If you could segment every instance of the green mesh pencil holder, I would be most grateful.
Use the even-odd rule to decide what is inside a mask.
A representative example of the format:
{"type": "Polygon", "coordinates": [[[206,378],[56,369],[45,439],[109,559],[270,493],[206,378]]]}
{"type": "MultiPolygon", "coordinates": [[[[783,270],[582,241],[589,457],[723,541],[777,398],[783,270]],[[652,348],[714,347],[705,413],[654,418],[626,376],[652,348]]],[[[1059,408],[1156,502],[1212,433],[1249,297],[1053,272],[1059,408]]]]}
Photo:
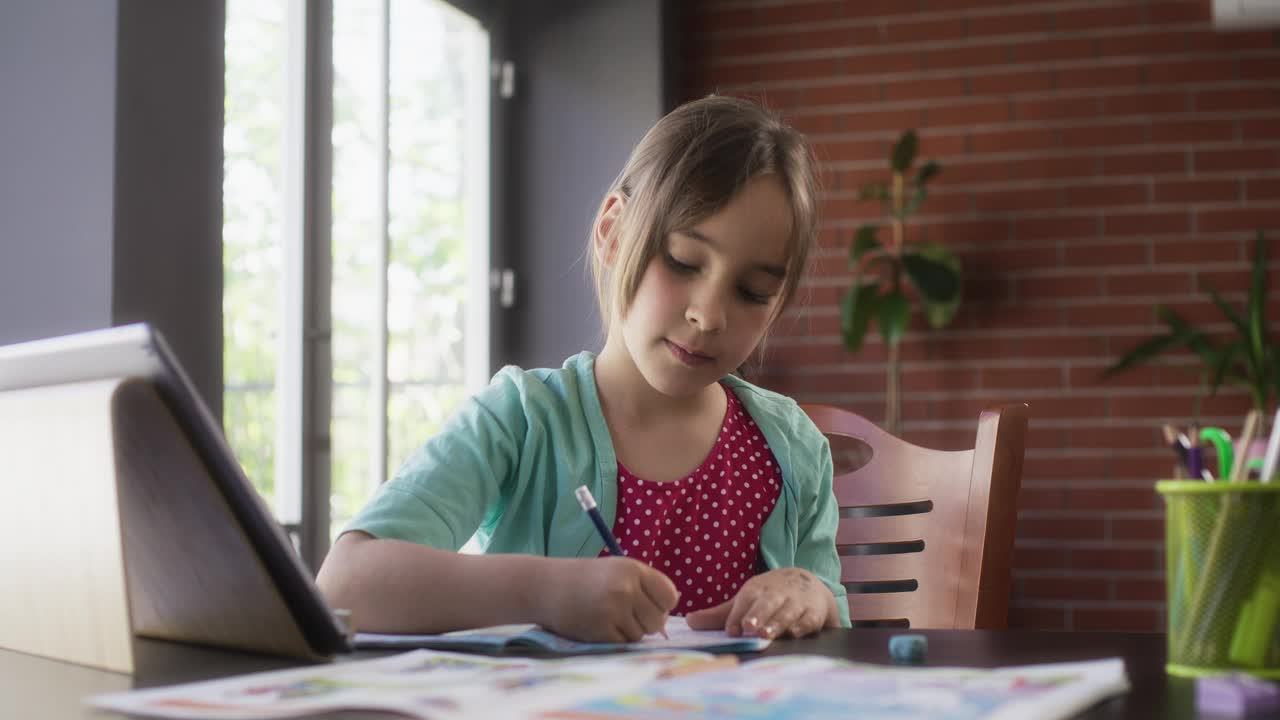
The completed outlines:
{"type": "Polygon", "coordinates": [[[1162,481],[1155,484],[1166,505],[1166,586],[1168,598],[1168,673],[1190,677],[1240,671],[1265,678],[1280,678],[1280,484],[1185,481],[1162,481]]]}

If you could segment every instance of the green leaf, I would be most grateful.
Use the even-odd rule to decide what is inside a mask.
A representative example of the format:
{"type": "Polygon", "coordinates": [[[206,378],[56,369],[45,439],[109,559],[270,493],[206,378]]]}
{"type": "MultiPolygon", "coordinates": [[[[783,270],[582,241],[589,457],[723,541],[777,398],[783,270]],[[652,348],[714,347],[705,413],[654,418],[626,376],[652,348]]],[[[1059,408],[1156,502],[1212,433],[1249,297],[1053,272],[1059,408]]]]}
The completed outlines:
{"type": "MultiPolygon", "coordinates": [[[[1273,357],[1273,370],[1272,375],[1273,385],[1272,389],[1278,398],[1280,398],[1280,352],[1276,352],[1273,357]]],[[[1259,409],[1265,412],[1270,409],[1265,407],[1259,409]]],[[[1269,397],[1270,393],[1265,394],[1269,397]]]]}
{"type": "MultiPolygon", "coordinates": [[[[1208,286],[1207,291],[1214,303],[1237,329],[1243,342],[1250,338],[1251,331],[1245,321],[1226,302],[1214,288],[1208,286]]],[[[1265,359],[1250,351],[1245,353],[1245,359],[1251,375],[1255,377],[1260,377],[1265,374],[1265,359]]]]}
{"type": "Polygon", "coordinates": [[[841,312],[842,334],[844,345],[851,352],[856,352],[861,348],[878,297],[879,285],[875,282],[861,283],[855,280],[843,298],[841,312]]]}
{"type": "Polygon", "coordinates": [[[1206,285],[1207,291],[1214,303],[1243,336],[1247,337],[1249,333],[1246,323],[1239,315],[1221,296],[1215,288],[1206,285]]]}
{"type": "Polygon", "coordinates": [[[855,264],[862,259],[863,255],[868,251],[880,247],[877,237],[879,228],[876,225],[868,224],[860,227],[857,231],[850,247],[850,258],[851,264],[855,264]]]}
{"type": "Polygon", "coordinates": [[[935,303],[927,300],[923,301],[923,305],[926,318],[931,328],[938,329],[945,327],[950,324],[958,310],[959,304],[959,297],[955,301],[946,303],[935,303]]]}
{"type": "Polygon", "coordinates": [[[929,160],[918,170],[913,182],[918,186],[922,186],[935,176],[941,171],[941,165],[935,161],[929,160]]]}
{"type": "Polygon", "coordinates": [[[1101,378],[1106,379],[1140,365],[1145,364],[1164,353],[1182,346],[1186,345],[1186,337],[1176,332],[1172,332],[1148,339],[1127,353],[1114,363],[1103,371],[1101,378]]]}
{"type": "Polygon", "coordinates": [[[1215,362],[1209,365],[1210,379],[1210,396],[1216,396],[1218,390],[1228,373],[1236,356],[1242,349],[1242,343],[1232,343],[1221,352],[1215,353],[1215,362]]]}
{"type": "Polygon", "coordinates": [[[1250,346],[1250,365],[1261,371],[1265,362],[1265,309],[1267,290],[1267,249],[1263,232],[1259,230],[1256,238],[1252,272],[1252,280],[1249,293],[1247,315],[1249,330],[1247,336],[1250,346]]]}
{"type": "Polygon", "coordinates": [[[1173,334],[1181,338],[1181,342],[1202,357],[1207,363],[1211,362],[1213,356],[1216,351],[1212,342],[1207,339],[1203,334],[1193,328],[1179,315],[1167,306],[1159,305],[1156,309],[1157,316],[1168,326],[1173,334]]]}
{"type": "Polygon", "coordinates": [[[927,192],[924,186],[916,186],[915,191],[910,198],[904,205],[900,212],[895,214],[898,219],[904,221],[912,214],[917,211],[927,197],[927,192]]]}
{"type": "Polygon", "coordinates": [[[902,263],[908,277],[914,286],[931,302],[948,302],[959,296],[960,284],[959,273],[944,260],[926,256],[916,249],[903,254],[902,263]]]}
{"type": "Polygon", "coordinates": [[[893,291],[880,297],[877,302],[877,320],[880,333],[885,343],[891,345],[899,342],[906,328],[910,312],[908,300],[901,292],[893,291]]]}
{"type": "Polygon", "coordinates": [[[863,267],[869,273],[879,272],[879,277],[886,282],[886,287],[900,287],[901,263],[899,258],[891,252],[883,251],[878,251],[871,254],[869,259],[863,267]],[[883,266],[882,269],[877,270],[878,266],[883,266]]]}
{"type": "Polygon", "coordinates": [[[859,201],[874,200],[885,200],[888,196],[888,191],[886,186],[881,183],[870,183],[863,186],[859,189],[857,197],[859,201]]]}
{"type": "Polygon", "coordinates": [[[918,140],[915,130],[911,129],[903,133],[892,149],[890,160],[892,169],[896,172],[905,173],[911,166],[915,159],[918,147],[918,140]]]}
{"type": "Polygon", "coordinates": [[[922,294],[922,298],[926,319],[931,327],[937,329],[949,325],[958,311],[961,302],[963,279],[961,261],[946,247],[936,243],[921,243],[916,246],[915,253],[925,258],[943,264],[954,273],[958,287],[955,296],[949,300],[936,300],[922,294]]]}
{"type": "Polygon", "coordinates": [[[1150,338],[1131,350],[1102,372],[1102,379],[1106,379],[1139,365],[1143,365],[1161,355],[1180,347],[1191,347],[1210,369],[1215,369],[1220,360],[1220,353],[1207,338],[1193,328],[1177,313],[1164,305],[1156,305],[1156,314],[1169,328],[1169,333],[1150,338]]]}

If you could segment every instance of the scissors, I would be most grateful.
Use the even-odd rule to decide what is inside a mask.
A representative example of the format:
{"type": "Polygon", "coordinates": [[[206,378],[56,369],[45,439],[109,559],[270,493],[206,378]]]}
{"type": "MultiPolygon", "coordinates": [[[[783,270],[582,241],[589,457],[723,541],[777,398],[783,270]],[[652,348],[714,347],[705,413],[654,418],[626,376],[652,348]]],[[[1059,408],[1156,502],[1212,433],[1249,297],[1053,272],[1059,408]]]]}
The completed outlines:
{"type": "Polygon", "coordinates": [[[1230,434],[1220,427],[1201,427],[1199,437],[1202,442],[1209,442],[1214,446],[1218,467],[1217,479],[1227,480],[1234,465],[1234,455],[1233,442],[1230,434]]]}

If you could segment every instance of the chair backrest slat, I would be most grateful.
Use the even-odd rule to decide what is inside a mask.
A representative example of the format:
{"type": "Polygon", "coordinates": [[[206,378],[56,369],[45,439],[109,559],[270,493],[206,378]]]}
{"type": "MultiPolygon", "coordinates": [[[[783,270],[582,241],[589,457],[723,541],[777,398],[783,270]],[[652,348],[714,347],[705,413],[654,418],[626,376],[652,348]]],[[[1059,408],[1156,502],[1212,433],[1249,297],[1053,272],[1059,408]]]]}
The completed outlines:
{"type": "MultiPolygon", "coordinates": [[[[865,473],[854,472],[836,476],[833,480],[833,489],[840,507],[855,507],[864,506],[875,507],[928,500],[931,483],[927,481],[928,472],[914,471],[909,474],[892,476],[892,483],[889,475],[880,476],[881,469],[864,467],[865,473]]],[[[911,462],[910,458],[887,459],[883,461],[887,467],[893,462],[903,467],[911,462]]]]}
{"type": "Polygon", "coordinates": [[[802,405],[812,420],[826,435],[853,438],[868,445],[872,457],[863,467],[833,477],[833,489],[842,514],[836,540],[841,559],[842,581],[850,591],[849,604],[853,620],[891,621],[904,619],[916,628],[996,628],[1006,626],[1015,515],[1028,413],[1025,403],[989,408],[980,414],[973,450],[943,451],[917,446],[887,433],[859,415],[830,405],[802,405]],[[915,588],[904,590],[904,584],[915,583],[915,588]]]}
{"type": "Polygon", "coordinates": [[[874,517],[851,517],[841,519],[837,530],[836,545],[884,543],[898,543],[921,540],[929,530],[928,526],[931,513],[917,513],[917,514],[874,517]]]}
{"type": "MultiPolygon", "coordinates": [[[[851,618],[856,622],[879,622],[905,619],[909,621],[912,616],[919,615],[922,595],[918,592],[903,592],[901,593],[884,593],[850,594],[849,599],[851,618]]],[[[917,627],[913,623],[910,627],[917,627]]]]}
{"type": "Polygon", "coordinates": [[[922,552],[875,555],[841,555],[841,561],[843,569],[842,582],[911,581],[919,582],[929,568],[922,552]]]}

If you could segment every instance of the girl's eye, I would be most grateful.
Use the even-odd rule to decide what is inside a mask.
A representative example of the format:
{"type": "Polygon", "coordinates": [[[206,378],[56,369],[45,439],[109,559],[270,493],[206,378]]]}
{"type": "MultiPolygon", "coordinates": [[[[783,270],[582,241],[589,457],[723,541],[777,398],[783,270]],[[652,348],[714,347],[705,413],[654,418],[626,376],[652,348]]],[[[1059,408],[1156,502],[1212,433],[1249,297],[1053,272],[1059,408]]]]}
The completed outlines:
{"type": "Polygon", "coordinates": [[[664,253],[665,260],[669,267],[678,272],[684,274],[689,274],[696,272],[697,268],[695,266],[679,261],[669,253],[664,253]]]}
{"type": "MultiPolygon", "coordinates": [[[[668,252],[663,252],[664,261],[674,272],[684,275],[695,275],[699,270],[698,266],[680,261],[668,252]]],[[[773,293],[758,293],[745,286],[741,286],[737,289],[741,298],[748,303],[764,305],[769,303],[773,298],[773,293]]]]}
{"type": "Polygon", "coordinates": [[[769,294],[756,293],[747,288],[739,288],[739,292],[745,301],[756,304],[766,304],[771,301],[773,296],[769,294]]]}

